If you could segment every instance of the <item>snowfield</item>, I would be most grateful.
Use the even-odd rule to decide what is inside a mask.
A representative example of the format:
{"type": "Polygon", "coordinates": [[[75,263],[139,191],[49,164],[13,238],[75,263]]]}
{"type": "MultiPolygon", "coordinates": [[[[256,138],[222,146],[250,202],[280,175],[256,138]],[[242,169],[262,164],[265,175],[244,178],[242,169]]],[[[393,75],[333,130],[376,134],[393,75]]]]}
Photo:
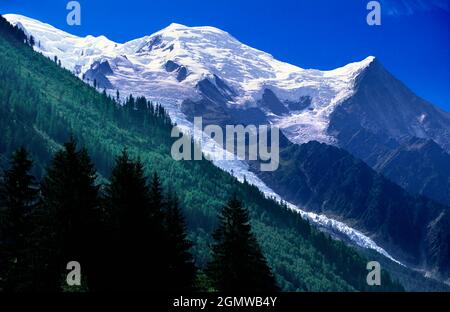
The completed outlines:
{"type": "MultiPolygon", "coordinates": [[[[295,102],[306,96],[313,99],[308,109],[292,112],[286,116],[270,116],[270,122],[281,129],[290,140],[296,143],[303,143],[314,140],[330,144],[335,140],[326,133],[330,115],[338,104],[353,94],[355,78],[374,60],[373,56],[331,71],[322,71],[311,69],[303,69],[274,59],[271,55],[243,44],[226,32],[213,27],[189,27],[177,24],[173,24],[154,34],[124,43],[116,43],[103,36],[98,37],[88,36],[83,38],[72,35],[41,22],[20,15],[8,14],[3,16],[11,23],[20,27],[28,34],[35,38],[35,50],[52,59],[56,56],[63,66],[81,78],[93,65],[107,62],[113,73],[106,76],[113,87],[106,91],[114,95],[118,89],[122,96],[144,96],[151,100],[161,103],[168,111],[173,121],[186,133],[196,132],[196,137],[202,137],[203,152],[208,155],[216,166],[234,175],[241,181],[246,180],[257,187],[269,197],[282,202],[282,198],[250,171],[248,165],[240,160],[224,161],[222,155],[227,152],[212,139],[202,134],[200,129],[194,129],[193,125],[179,109],[182,99],[198,99],[200,95],[197,86],[198,82],[206,78],[214,79],[216,74],[236,93],[232,100],[227,103],[230,107],[254,107],[262,96],[263,89],[271,89],[281,101],[295,102]],[[172,71],[168,71],[166,65],[170,61],[187,69],[186,78],[180,81],[172,71]]],[[[370,248],[400,264],[369,237],[341,222],[303,210],[289,203],[288,206],[322,229],[346,239],[363,248],[370,248]]]]}
{"type": "Polygon", "coordinates": [[[63,66],[81,77],[91,66],[94,62],[108,62],[114,74],[107,77],[115,88],[123,94],[142,94],[165,99],[169,101],[179,101],[183,99],[199,99],[197,83],[205,78],[213,79],[216,74],[233,89],[237,96],[227,103],[230,107],[255,107],[265,89],[271,89],[281,101],[297,102],[303,97],[308,96],[313,100],[308,109],[293,112],[287,116],[271,116],[271,122],[282,130],[290,140],[296,143],[304,143],[314,140],[330,144],[336,143],[326,132],[330,115],[338,104],[353,94],[355,78],[375,59],[371,56],[360,62],[352,63],[338,69],[327,71],[305,69],[276,60],[272,55],[255,49],[243,44],[226,32],[213,27],[189,27],[178,24],[172,24],[159,32],[121,44],[112,41],[103,36],[96,37],[88,36],[83,38],[72,35],[40,22],[20,15],[8,14],[4,17],[34,36],[37,43],[35,49],[51,59],[57,56],[63,66]],[[175,74],[166,70],[165,65],[169,60],[187,69],[187,77],[181,82],[177,80],[175,74]]]}

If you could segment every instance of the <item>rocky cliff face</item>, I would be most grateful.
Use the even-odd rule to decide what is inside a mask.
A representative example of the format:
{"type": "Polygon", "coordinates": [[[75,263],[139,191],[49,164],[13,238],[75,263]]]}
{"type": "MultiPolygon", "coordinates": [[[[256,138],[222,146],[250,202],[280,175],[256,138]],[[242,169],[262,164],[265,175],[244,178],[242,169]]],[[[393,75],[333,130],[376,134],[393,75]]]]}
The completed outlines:
{"type": "Polygon", "coordinates": [[[389,253],[409,266],[434,273],[437,278],[450,278],[450,254],[448,254],[450,229],[448,225],[450,218],[450,208],[423,197],[411,195],[344,150],[318,142],[310,142],[302,145],[292,145],[282,149],[280,167],[277,171],[260,173],[262,179],[285,199],[311,211],[331,216],[339,220],[343,220],[364,233],[368,233],[379,245],[384,246],[389,253]]]}
{"type": "Polygon", "coordinates": [[[355,93],[340,105],[336,109],[331,115],[328,132],[337,139],[337,145],[363,160],[376,170],[413,193],[424,195],[450,206],[450,177],[449,173],[450,163],[449,146],[450,138],[450,114],[444,112],[422,99],[413,94],[410,90],[388,72],[384,68],[379,62],[375,61],[359,76],[355,86],[355,93]]]}

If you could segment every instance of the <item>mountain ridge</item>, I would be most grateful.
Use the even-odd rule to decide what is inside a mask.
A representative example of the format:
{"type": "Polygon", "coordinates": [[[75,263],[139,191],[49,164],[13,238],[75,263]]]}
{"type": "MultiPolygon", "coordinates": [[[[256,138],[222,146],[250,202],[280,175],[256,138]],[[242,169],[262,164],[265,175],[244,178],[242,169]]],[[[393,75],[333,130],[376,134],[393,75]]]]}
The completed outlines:
{"type": "MultiPolygon", "coordinates": [[[[108,89],[111,94],[117,89],[124,94],[141,94],[144,87],[146,97],[158,98],[163,102],[200,102],[209,97],[199,88],[199,83],[206,81],[211,82],[218,90],[222,86],[216,85],[216,76],[229,91],[219,102],[211,101],[225,111],[238,112],[256,108],[264,111],[266,121],[279,127],[293,143],[304,143],[314,140],[337,146],[345,146],[345,142],[339,142],[334,115],[360,92],[361,84],[371,72],[376,71],[378,76],[388,75],[379,60],[371,56],[359,62],[351,63],[337,69],[325,71],[305,69],[274,59],[272,55],[245,45],[226,32],[211,26],[190,27],[174,23],[153,34],[122,43],[116,43],[103,36],[95,37],[77,37],[35,20],[19,15],[4,15],[12,24],[19,24],[37,39],[38,45],[34,48],[52,59],[55,55],[61,62],[62,66],[70,70],[80,77],[87,78],[92,85],[95,74],[89,77],[83,76],[95,64],[107,63],[113,73],[105,74],[99,73],[98,81],[99,87],[108,89]],[[267,91],[272,92],[281,104],[278,109],[273,110],[261,107],[259,103],[267,91]],[[175,71],[168,71],[166,66],[173,62],[179,66],[175,71]],[[310,99],[306,106],[304,100],[305,96],[310,99]]],[[[439,130],[426,131],[421,122],[426,124],[428,119],[445,118],[447,124],[450,119],[450,115],[415,97],[416,104],[407,108],[413,115],[408,120],[414,123],[416,133],[410,129],[404,133],[434,140],[449,153],[450,145],[450,126],[444,127],[445,133],[439,130]],[[413,110],[419,103],[424,109],[413,110]]],[[[400,90],[404,85],[390,77],[389,83],[395,82],[400,90]]],[[[189,115],[190,109],[183,109],[189,115]]]]}
{"type": "MultiPolygon", "coordinates": [[[[242,123],[271,123],[281,128],[289,140],[299,144],[315,140],[340,147],[356,154],[367,150],[370,157],[381,158],[396,148],[401,133],[391,132],[386,134],[381,131],[383,122],[371,127],[372,116],[365,111],[367,107],[384,104],[383,91],[396,78],[390,77],[381,80],[379,85],[364,83],[375,69],[375,80],[379,79],[379,62],[373,57],[330,71],[307,70],[275,60],[268,54],[244,45],[226,33],[226,40],[218,40],[216,29],[204,28],[189,28],[190,32],[184,35],[185,27],[176,24],[157,33],[117,46],[104,37],[86,37],[87,47],[82,44],[71,46],[59,38],[40,38],[40,32],[28,31],[37,38],[38,46],[34,48],[50,58],[56,55],[64,67],[102,88],[108,86],[108,93],[115,95],[116,88],[123,94],[144,95],[165,105],[177,123],[186,124],[195,116],[203,116],[207,123],[225,124],[234,123],[239,118],[242,123]],[[352,148],[345,139],[353,139],[357,133],[362,133],[362,140],[352,148]],[[355,108],[359,110],[357,116],[350,114],[355,108]],[[383,153],[372,149],[383,148],[383,153]],[[197,63],[199,55],[204,58],[197,63]],[[178,40],[180,35],[187,40],[178,40]]],[[[424,121],[428,119],[419,111],[412,117],[424,121]]],[[[391,101],[392,107],[400,103],[408,109],[407,102],[391,101]]],[[[379,109],[375,117],[382,121],[383,110],[379,109]]],[[[32,29],[33,25],[22,21],[24,29],[32,29]]],[[[412,96],[399,87],[404,99],[412,96]]],[[[393,111],[391,123],[395,126],[397,116],[393,111]]],[[[394,89],[389,100],[398,99],[394,89]]],[[[369,163],[365,155],[356,156],[369,163]]],[[[429,135],[442,134],[432,129],[429,135]]],[[[410,129],[399,129],[409,135],[410,129]]],[[[409,164],[401,163],[401,168],[407,168],[409,164]]],[[[444,120],[443,129],[450,129],[444,120]]],[[[434,107],[428,102],[425,108],[434,107]]],[[[385,73],[381,72],[381,77],[385,78],[385,73]]],[[[218,34],[223,39],[223,33],[218,34]]]]}
{"type": "Polygon", "coordinates": [[[392,256],[403,261],[406,265],[430,272],[437,268],[437,275],[442,272],[442,278],[447,280],[450,272],[449,253],[450,231],[446,225],[450,219],[450,207],[438,204],[424,197],[410,195],[400,187],[376,172],[363,162],[344,150],[322,143],[313,141],[300,145],[291,144],[282,149],[280,155],[280,167],[278,171],[259,173],[260,177],[286,200],[315,213],[324,214],[338,220],[344,220],[355,228],[370,235],[380,246],[384,246],[392,256]]]}

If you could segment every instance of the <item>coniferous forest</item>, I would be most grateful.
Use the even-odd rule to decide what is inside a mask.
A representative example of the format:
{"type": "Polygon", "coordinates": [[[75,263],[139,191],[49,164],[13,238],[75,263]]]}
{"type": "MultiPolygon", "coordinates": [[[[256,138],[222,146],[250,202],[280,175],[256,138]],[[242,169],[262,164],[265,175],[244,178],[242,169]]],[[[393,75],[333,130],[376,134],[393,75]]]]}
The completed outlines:
{"type": "Polygon", "coordinates": [[[0,289],[9,292],[138,291],[211,291],[246,290],[271,291],[387,291],[404,289],[385,271],[381,272],[383,283],[375,288],[368,286],[366,282],[368,260],[355,250],[317,230],[285,205],[264,196],[257,188],[222,171],[206,160],[177,162],[170,157],[170,149],[175,139],[170,136],[173,124],[163,107],[144,98],[129,96],[124,100],[88,85],[60,66],[57,60],[51,60],[33,51],[31,40],[0,16],[0,164],[2,168],[0,200],[0,289]],[[81,263],[81,286],[69,286],[66,281],[70,261],[81,263]]]}
{"type": "Polygon", "coordinates": [[[212,261],[203,277],[197,279],[197,271],[191,251],[192,243],[187,237],[185,221],[179,206],[176,194],[172,191],[164,191],[157,173],[147,180],[143,164],[138,160],[131,159],[126,149],[116,158],[108,184],[101,186],[96,184],[96,171],[85,148],[78,149],[75,141],[71,139],[54,156],[45,176],[39,186],[31,174],[32,162],[26,149],[22,147],[12,154],[9,170],[5,170],[0,188],[2,203],[1,289],[6,292],[36,292],[40,291],[57,292],[66,290],[66,264],[75,260],[83,265],[84,279],[77,291],[169,291],[188,292],[203,290],[229,290],[270,291],[277,289],[276,282],[255,238],[252,234],[247,213],[238,199],[233,196],[223,210],[220,225],[216,235],[212,261]],[[230,269],[237,273],[233,279],[227,278],[230,269]]]}

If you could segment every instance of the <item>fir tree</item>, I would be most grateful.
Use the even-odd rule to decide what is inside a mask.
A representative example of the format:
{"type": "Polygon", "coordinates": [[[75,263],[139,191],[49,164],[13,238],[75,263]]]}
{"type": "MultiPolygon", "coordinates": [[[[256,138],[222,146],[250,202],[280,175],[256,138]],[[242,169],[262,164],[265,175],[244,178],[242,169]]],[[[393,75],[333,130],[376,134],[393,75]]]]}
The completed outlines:
{"type": "Polygon", "coordinates": [[[169,192],[166,202],[165,221],[167,236],[168,278],[167,279],[170,284],[169,286],[171,291],[185,292],[194,290],[194,284],[196,276],[196,268],[194,264],[194,260],[190,250],[192,246],[192,242],[187,237],[185,221],[179,207],[178,199],[175,194],[169,192]]]}
{"type": "Polygon", "coordinates": [[[35,178],[30,174],[32,163],[25,148],[21,147],[14,153],[10,162],[10,168],[4,172],[4,176],[0,188],[0,195],[3,208],[0,212],[1,221],[0,226],[0,289],[7,291],[22,291],[31,290],[32,272],[30,257],[30,237],[32,236],[33,228],[31,220],[31,214],[37,202],[38,188],[35,182],[35,178]]]}
{"type": "Polygon", "coordinates": [[[92,258],[92,253],[97,248],[94,244],[97,233],[96,228],[99,217],[98,202],[98,187],[95,182],[97,176],[86,149],[77,150],[76,143],[73,138],[68,142],[64,144],[64,149],[56,153],[41,186],[42,198],[42,211],[44,227],[42,235],[44,239],[43,245],[45,249],[41,252],[46,256],[47,263],[44,264],[48,273],[45,278],[43,287],[52,291],[59,290],[67,272],[66,266],[69,261],[78,261],[89,279],[89,274],[96,274],[91,270],[92,258]]]}
{"type": "Polygon", "coordinates": [[[33,47],[35,44],[35,40],[33,36],[30,36],[29,41],[30,46],[33,47]]]}
{"type": "Polygon", "coordinates": [[[166,266],[162,242],[165,240],[162,229],[161,211],[162,199],[160,195],[160,186],[155,182],[152,186],[152,192],[148,188],[142,162],[131,160],[127,152],[123,151],[121,155],[117,157],[106,193],[107,206],[110,210],[116,241],[112,259],[115,264],[114,286],[121,291],[143,291],[164,289],[163,283],[166,271],[166,266]]]}
{"type": "Polygon", "coordinates": [[[150,191],[149,195],[151,211],[150,212],[155,221],[158,221],[158,223],[162,224],[163,218],[162,218],[163,196],[162,188],[160,180],[158,174],[154,171],[152,178],[150,186],[150,191]]]}
{"type": "Polygon", "coordinates": [[[150,221],[149,225],[152,230],[152,235],[153,239],[152,244],[154,249],[153,252],[157,252],[153,258],[153,265],[160,269],[154,272],[154,279],[157,280],[160,286],[159,290],[168,290],[171,286],[167,278],[168,270],[168,252],[171,246],[168,246],[168,235],[164,228],[163,199],[163,192],[160,180],[158,174],[154,172],[150,183],[149,192],[149,209],[150,221]]]}
{"type": "Polygon", "coordinates": [[[213,235],[215,242],[212,248],[212,260],[209,264],[207,270],[208,276],[214,283],[217,290],[227,292],[235,291],[268,292],[278,290],[274,277],[269,267],[256,239],[252,233],[247,210],[242,205],[235,194],[224,207],[219,217],[220,225],[213,235]]]}

